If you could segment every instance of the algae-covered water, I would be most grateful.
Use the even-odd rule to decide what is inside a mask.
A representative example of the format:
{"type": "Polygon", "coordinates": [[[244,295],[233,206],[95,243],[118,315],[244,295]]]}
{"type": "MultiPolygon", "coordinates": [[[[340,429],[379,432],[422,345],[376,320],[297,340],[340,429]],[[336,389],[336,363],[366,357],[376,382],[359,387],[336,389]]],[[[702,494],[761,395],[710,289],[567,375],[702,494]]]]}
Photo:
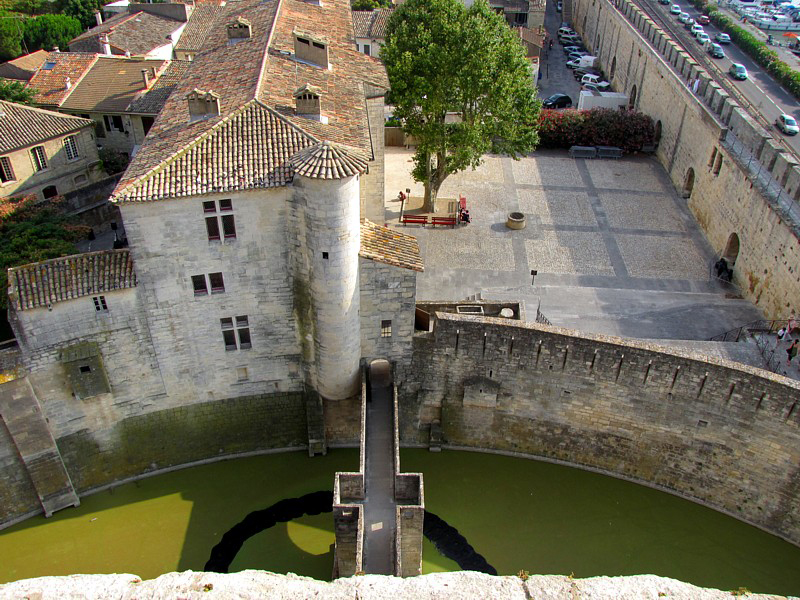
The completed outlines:
{"type": "MultiPolygon", "coordinates": [[[[401,457],[403,470],[424,472],[426,508],[457,528],[500,574],[514,574],[524,569],[531,573],[575,575],[580,578],[599,575],[654,574],[727,590],[745,587],[752,591],[800,596],[800,548],[731,518],[679,498],[624,481],[558,465],[494,455],[447,451],[435,454],[422,450],[403,450],[401,457]]],[[[37,517],[0,532],[0,583],[35,576],[81,573],[135,573],[147,579],[174,570],[201,570],[222,535],[252,511],[263,509],[283,499],[332,488],[334,471],[357,468],[356,450],[334,450],[324,457],[308,458],[305,453],[276,454],[221,462],[153,477],[84,498],[79,509],[65,509],[49,519],[37,517]]],[[[328,580],[332,572],[333,517],[328,513],[279,524],[248,539],[229,570],[258,569],[295,573],[328,580]]],[[[456,570],[458,565],[442,556],[425,541],[423,572],[456,570]]]]}

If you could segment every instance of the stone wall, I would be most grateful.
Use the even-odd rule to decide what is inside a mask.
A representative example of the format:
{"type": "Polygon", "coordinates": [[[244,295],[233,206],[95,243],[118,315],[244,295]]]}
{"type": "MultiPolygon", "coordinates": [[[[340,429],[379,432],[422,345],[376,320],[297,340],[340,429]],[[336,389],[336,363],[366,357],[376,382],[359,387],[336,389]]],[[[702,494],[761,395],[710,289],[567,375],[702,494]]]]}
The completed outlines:
{"type": "Polygon", "coordinates": [[[574,0],[574,24],[609,76],[616,89],[634,98],[635,108],[653,118],[660,136],[657,148],[657,156],[669,174],[676,189],[688,199],[688,205],[718,255],[724,255],[738,239],[739,251],[734,270],[734,279],[745,295],[772,319],[787,316],[799,307],[800,283],[798,237],[800,225],[788,219],[772,191],[768,193],[747,168],[740,155],[753,156],[766,174],[776,180],[775,189],[784,188],[784,201],[800,199],[800,167],[765,130],[742,110],[679,45],[628,0],[600,1],[574,0]]]}
{"type": "Polygon", "coordinates": [[[709,505],[795,542],[800,543],[800,409],[797,405],[800,383],[764,371],[731,362],[705,360],[703,356],[676,353],[658,346],[601,336],[581,335],[560,328],[438,313],[435,332],[417,337],[412,369],[398,375],[402,412],[402,430],[405,443],[426,443],[430,422],[440,418],[447,445],[488,449],[541,457],[598,470],[651,485],[709,505]]]}

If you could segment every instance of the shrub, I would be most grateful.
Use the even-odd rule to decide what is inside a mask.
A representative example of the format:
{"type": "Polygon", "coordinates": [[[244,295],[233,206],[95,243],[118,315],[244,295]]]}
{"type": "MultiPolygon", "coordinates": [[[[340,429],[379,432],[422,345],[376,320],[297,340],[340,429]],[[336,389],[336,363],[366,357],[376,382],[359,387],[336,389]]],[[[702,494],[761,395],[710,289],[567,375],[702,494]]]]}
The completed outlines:
{"type": "Polygon", "coordinates": [[[650,117],[638,112],[598,108],[587,111],[567,110],[549,110],[545,109],[541,111],[539,126],[540,146],[547,148],[568,148],[573,145],[594,146],[617,146],[628,152],[639,150],[644,146],[652,143],[654,135],[654,124],[650,117]]]}
{"type": "Polygon", "coordinates": [[[119,152],[112,149],[104,148],[99,151],[99,157],[102,163],[102,167],[107,174],[111,175],[125,171],[130,159],[119,152]]]}

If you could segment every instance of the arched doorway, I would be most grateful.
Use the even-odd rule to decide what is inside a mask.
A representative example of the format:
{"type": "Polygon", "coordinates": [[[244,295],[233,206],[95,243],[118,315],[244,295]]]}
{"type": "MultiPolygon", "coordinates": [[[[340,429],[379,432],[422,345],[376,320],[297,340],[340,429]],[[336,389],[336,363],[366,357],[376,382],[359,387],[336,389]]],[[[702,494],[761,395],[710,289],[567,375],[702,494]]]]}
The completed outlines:
{"type": "Polygon", "coordinates": [[[616,57],[614,57],[612,61],[611,67],[609,73],[609,80],[613,80],[616,69],[616,57]]]}
{"type": "Polygon", "coordinates": [[[46,199],[52,198],[58,195],[56,186],[52,185],[46,187],[42,190],[43,198],[46,199]]]}
{"type": "Polygon", "coordinates": [[[662,123],[659,119],[655,125],[653,144],[657,149],[662,135],[662,123]]]}
{"type": "Polygon", "coordinates": [[[739,234],[731,233],[722,256],[727,262],[730,268],[734,266],[738,257],[740,246],[739,234]]]}
{"type": "Polygon", "coordinates": [[[683,198],[689,198],[692,192],[695,180],[695,174],[693,168],[689,168],[686,175],[684,183],[683,192],[683,198]]]}
{"type": "Polygon", "coordinates": [[[629,105],[632,110],[635,106],[636,101],[637,97],[637,87],[638,86],[634,85],[631,91],[629,105]]]}

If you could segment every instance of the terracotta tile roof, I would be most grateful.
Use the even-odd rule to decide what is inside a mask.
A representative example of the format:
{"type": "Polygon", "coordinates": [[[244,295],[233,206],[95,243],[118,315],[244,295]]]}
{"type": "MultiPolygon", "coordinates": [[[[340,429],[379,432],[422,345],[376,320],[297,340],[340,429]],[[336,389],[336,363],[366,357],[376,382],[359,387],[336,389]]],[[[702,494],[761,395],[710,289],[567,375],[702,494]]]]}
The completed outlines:
{"type": "Polygon", "coordinates": [[[136,12],[116,15],[106,21],[101,25],[94,27],[70,41],[69,46],[70,52],[90,52],[103,53],[103,48],[99,38],[103,34],[107,34],[113,54],[124,55],[126,51],[135,56],[141,56],[169,43],[168,37],[183,25],[182,21],[146,12],[136,12]]]}
{"type": "Polygon", "coordinates": [[[215,126],[186,147],[178,149],[175,154],[139,178],[117,188],[112,197],[113,202],[138,202],[227,191],[284,186],[291,182],[293,174],[289,158],[307,146],[315,144],[316,140],[301,131],[271,109],[256,100],[252,100],[240,110],[216,122],[215,126]]]}
{"type": "Polygon", "coordinates": [[[372,11],[352,11],[353,23],[355,36],[359,38],[385,39],[385,32],[389,17],[393,14],[394,8],[380,8],[372,11]]]}
{"type": "Polygon", "coordinates": [[[361,223],[361,235],[359,255],[364,258],[387,264],[420,272],[424,271],[424,266],[417,239],[413,236],[389,228],[383,227],[364,219],[361,223]]]}
{"type": "Polygon", "coordinates": [[[59,106],[70,93],[74,90],[75,86],[87,72],[97,59],[97,55],[92,53],[50,52],[41,68],[37,71],[28,83],[28,87],[34,88],[37,92],[34,98],[35,103],[48,106],[59,106]],[[70,77],[71,87],[66,86],[67,77],[70,77]]]}
{"type": "Polygon", "coordinates": [[[41,66],[44,62],[48,54],[46,50],[39,50],[34,52],[0,64],[0,78],[24,81],[28,81],[41,66]]]}
{"type": "Polygon", "coordinates": [[[176,60],[171,62],[148,91],[142,93],[134,99],[128,107],[126,112],[156,115],[162,110],[167,99],[178,83],[183,78],[191,63],[190,61],[180,61],[176,60]]]}
{"type": "MultiPolygon", "coordinates": [[[[240,0],[227,3],[212,26],[203,49],[169,98],[142,146],[118,185],[115,196],[151,172],[164,172],[177,155],[192,147],[220,123],[256,99],[292,124],[307,141],[301,147],[325,140],[346,146],[366,157],[372,157],[365,98],[365,86],[389,87],[381,61],[357,52],[352,32],[352,18],[348,0],[326,0],[321,7],[302,0],[240,0]],[[333,68],[326,69],[296,61],[293,57],[294,42],[292,32],[296,30],[323,32],[329,43],[329,62],[333,68]],[[220,116],[198,121],[190,121],[186,96],[193,89],[219,93],[220,116]],[[305,84],[321,89],[321,109],[328,122],[312,120],[295,114],[293,92],[305,84]],[[229,45],[226,26],[238,17],[246,18],[251,24],[252,38],[229,45]]],[[[268,137],[284,129],[264,128],[257,123],[242,122],[240,135],[221,138],[217,142],[234,145],[217,147],[226,160],[204,166],[193,162],[192,169],[205,169],[208,181],[224,182],[231,167],[248,163],[252,149],[260,146],[281,147],[283,143],[268,137]],[[209,168],[219,168],[222,172],[207,172],[209,168]]],[[[188,195],[195,186],[187,186],[184,178],[180,183],[164,181],[146,194],[153,198],[188,195]]],[[[291,156],[292,152],[264,163],[250,176],[262,178],[291,156]]],[[[263,118],[263,112],[253,108],[240,118],[263,118]]],[[[281,173],[275,181],[289,181],[281,173]]],[[[210,183],[199,188],[211,192],[210,183]]]]}
{"type": "Polygon", "coordinates": [[[75,111],[92,112],[119,113],[125,112],[128,107],[145,88],[141,70],[146,69],[154,69],[159,73],[170,63],[162,60],[150,60],[118,57],[100,56],[65,100],[61,103],[61,108],[75,111]]]}
{"type": "Polygon", "coordinates": [[[322,179],[340,179],[365,172],[367,168],[366,160],[341,146],[331,144],[326,141],[321,143],[308,147],[291,157],[290,161],[295,173],[309,178],[322,179]]]}
{"type": "Polygon", "coordinates": [[[9,269],[9,297],[13,307],[19,311],[41,307],[57,302],[136,286],[137,282],[132,259],[128,249],[123,249],[74,255],[26,265],[9,269]]]}
{"type": "Polygon", "coordinates": [[[38,144],[45,140],[75,132],[85,127],[93,127],[93,121],[46,110],[0,100],[0,154],[38,144]]]}
{"type": "Polygon", "coordinates": [[[208,3],[198,3],[195,7],[185,28],[175,48],[176,51],[196,52],[200,50],[208,34],[210,29],[218,15],[222,12],[223,8],[216,4],[208,3]]]}

